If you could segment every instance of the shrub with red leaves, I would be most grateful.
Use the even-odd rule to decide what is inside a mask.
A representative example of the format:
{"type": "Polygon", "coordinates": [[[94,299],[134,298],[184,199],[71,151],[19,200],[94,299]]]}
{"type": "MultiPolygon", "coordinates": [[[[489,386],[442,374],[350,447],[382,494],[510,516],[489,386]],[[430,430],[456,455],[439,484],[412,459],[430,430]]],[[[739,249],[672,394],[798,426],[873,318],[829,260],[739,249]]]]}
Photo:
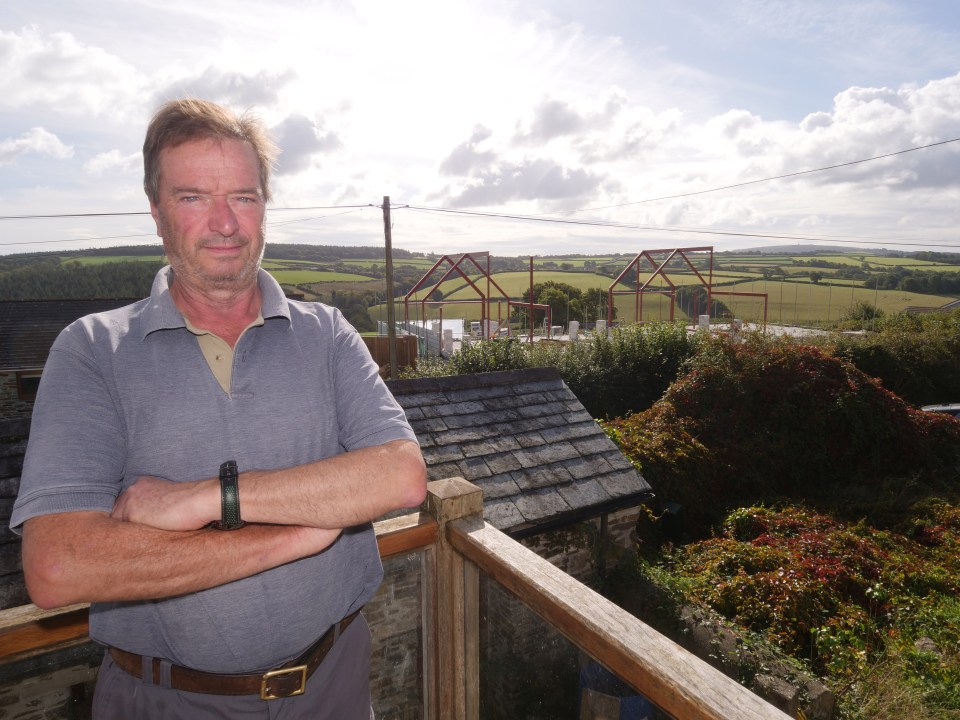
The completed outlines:
{"type": "Polygon", "coordinates": [[[956,484],[960,470],[960,421],[915,409],[851,365],[818,348],[754,335],[742,343],[721,337],[707,342],[690,362],[689,372],[672,385],[658,403],[645,412],[609,423],[610,433],[641,469],[660,499],[682,503],[689,521],[699,525],[718,520],[727,508],[784,498],[805,499],[841,496],[855,487],[862,494],[878,493],[893,478],[937,484],[956,484]]]}

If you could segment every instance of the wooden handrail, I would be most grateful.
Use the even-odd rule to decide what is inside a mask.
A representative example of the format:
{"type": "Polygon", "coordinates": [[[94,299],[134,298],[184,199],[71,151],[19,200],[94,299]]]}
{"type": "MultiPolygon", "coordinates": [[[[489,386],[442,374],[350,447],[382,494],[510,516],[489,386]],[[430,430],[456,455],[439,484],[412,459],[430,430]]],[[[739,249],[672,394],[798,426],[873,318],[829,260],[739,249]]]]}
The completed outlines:
{"type": "Polygon", "coordinates": [[[469,517],[446,524],[448,539],[452,547],[511,592],[565,636],[672,716],[686,720],[788,720],[789,716],[711,666],[685,650],[586,586],[571,580],[570,576],[478,517],[469,517]]]}
{"type": "Polygon", "coordinates": [[[438,523],[433,517],[426,513],[418,512],[374,523],[380,556],[384,559],[397,555],[424,549],[432,546],[436,543],[438,532],[438,523]]]}
{"type": "MultiPolygon", "coordinates": [[[[0,664],[11,663],[47,652],[69,648],[87,642],[89,631],[88,614],[89,604],[81,604],[50,610],[42,610],[31,604],[0,611],[0,664]]],[[[438,523],[429,515],[421,512],[406,515],[379,522],[374,524],[380,555],[385,558],[433,546],[437,539],[438,523]]]]}

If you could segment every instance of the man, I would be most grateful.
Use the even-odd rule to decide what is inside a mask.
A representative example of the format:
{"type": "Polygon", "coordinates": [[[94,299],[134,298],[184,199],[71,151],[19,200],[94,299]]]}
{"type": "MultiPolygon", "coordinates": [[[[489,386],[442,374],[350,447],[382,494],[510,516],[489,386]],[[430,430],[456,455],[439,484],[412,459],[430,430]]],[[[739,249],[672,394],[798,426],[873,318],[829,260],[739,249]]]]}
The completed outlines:
{"type": "Polygon", "coordinates": [[[12,528],[23,533],[23,570],[32,600],[43,608],[91,601],[90,636],[107,647],[94,699],[95,718],[369,718],[369,630],[358,612],[380,583],[382,570],[370,521],[388,511],[418,505],[425,495],[425,469],[416,439],[357,334],[334,308],[286,300],[278,284],[261,267],[270,166],[276,151],[257,121],[205,101],[168,102],[153,118],[144,143],[145,191],[171,267],[159,271],[149,298],[120,310],[89,316],[66,328],[53,346],[41,380],[12,528]]]}

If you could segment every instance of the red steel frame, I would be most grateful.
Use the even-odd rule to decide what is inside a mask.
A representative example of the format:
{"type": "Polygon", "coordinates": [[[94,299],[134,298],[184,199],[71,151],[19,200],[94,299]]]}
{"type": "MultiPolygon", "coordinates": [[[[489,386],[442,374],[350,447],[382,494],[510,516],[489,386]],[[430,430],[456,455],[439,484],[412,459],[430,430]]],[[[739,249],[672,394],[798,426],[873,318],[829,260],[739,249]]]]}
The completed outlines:
{"type": "MultiPolygon", "coordinates": [[[[507,302],[509,331],[509,313],[513,307],[527,307],[530,311],[530,340],[533,340],[533,308],[544,309],[547,316],[547,328],[552,327],[552,313],[549,305],[532,302],[533,275],[533,257],[530,261],[531,302],[513,301],[493,278],[490,269],[490,252],[484,251],[475,253],[464,253],[455,259],[444,254],[404,297],[404,321],[409,322],[409,308],[411,301],[420,303],[422,317],[426,320],[426,306],[438,306],[442,325],[443,306],[458,304],[481,304],[481,327],[489,338],[490,305],[492,301],[491,286],[499,292],[498,308],[498,326],[502,318],[499,309],[501,303],[507,302]],[[459,275],[478,295],[479,300],[447,300],[431,301],[426,299],[454,274],[459,275]],[[445,263],[450,266],[443,275],[425,294],[423,300],[412,299],[415,294],[426,286],[431,276],[445,263]],[[488,284],[486,293],[467,275],[462,266],[468,262],[481,274],[488,284]],[[477,259],[486,257],[485,266],[477,259]]],[[[662,249],[642,251],[629,263],[608,288],[608,321],[612,324],[615,295],[635,295],[635,322],[641,322],[644,293],[662,294],[670,298],[670,321],[675,320],[675,302],[677,287],[666,272],[666,266],[675,258],[679,256],[707,290],[707,310],[709,314],[713,295],[759,297],[764,299],[764,327],[767,321],[768,297],[766,293],[719,291],[713,289],[713,246],[662,249]],[[687,253],[709,252],[709,271],[706,279],[694,266],[687,253]],[[632,290],[615,290],[616,286],[635,268],[636,274],[636,288],[632,290]],[[652,273],[641,283],[641,263],[644,259],[652,268],[652,273]],[[669,285],[669,290],[651,287],[651,283],[659,276],[669,285]],[[658,262],[654,256],[665,254],[667,258],[658,262]]]]}
{"type": "MultiPolygon", "coordinates": [[[[475,253],[464,253],[455,260],[449,255],[442,256],[433,266],[413,287],[404,297],[404,321],[409,323],[409,306],[412,296],[424,287],[433,273],[445,263],[451,265],[439,280],[424,294],[424,299],[417,301],[421,306],[421,315],[425,320],[427,306],[439,306],[441,325],[442,321],[443,306],[450,304],[474,304],[479,302],[481,306],[481,327],[488,338],[493,336],[486,332],[490,326],[491,285],[499,292],[498,311],[498,326],[503,317],[499,314],[499,304],[506,301],[508,308],[508,333],[509,331],[509,311],[514,306],[530,307],[530,338],[532,342],[533,326],[532,309],[537,308],[546,309],[548,328],[552,320],[550,307],[544,304],[513,301],[492,277],[490,269],[490,253],[485,251],[475,253]],[[426,299],[444,282],[450,278],[454,273],[460,276],[479,296],[479,300],[448,300],[430,301],[426,299]],[[487,290],[486,294],[468,277],[461,266],[468,260],[487,282],[487,290]],[[486,256],[486,267],[477,262],[477,257],[486,256]]],[[[531,260],[531,293],[532,291],[532,258],[531,260]]]]}
{"type": "MultiPolygon", "coordinates": [[[[768,306],[767,293],[759,293],[724,291],[714,291],[713,286],[713,246],[648,250],[640,253],[629,263],[608,288],[608,318],[611,322],[614,315],[614,295],[635,295],[635,322],[641,322],[643,306],[643,296],[647,293],[661,294],[670,298],[670,322],[675,319],[675,301],[677,287],[670,278],[665,269],[669,262],[679,255],[706,289],[707,295],[707,313],[711,311],[713,295],[762,297],[764,301],[764,326],[766,326],[768,306]],[[709,268],[708,279],[704,279],[691,262],[686,254],[696,252],[709,252],[709,268]],[[632,290],[615,290],[616,287],[634,267],[636,271],[636,288],[632,290]],[[653,273],[641,284],[641,260],[645,260],[653,267],[653,273]],[[660,276],[669,286],[669,290],[650,287],[651,283],[660,276]],[[654,259],[654,255],[662,255],[667,254],[666,259],[659,263],[654,259]]],[[[697,315],[695,307],[694,318],[697,315]]]]}

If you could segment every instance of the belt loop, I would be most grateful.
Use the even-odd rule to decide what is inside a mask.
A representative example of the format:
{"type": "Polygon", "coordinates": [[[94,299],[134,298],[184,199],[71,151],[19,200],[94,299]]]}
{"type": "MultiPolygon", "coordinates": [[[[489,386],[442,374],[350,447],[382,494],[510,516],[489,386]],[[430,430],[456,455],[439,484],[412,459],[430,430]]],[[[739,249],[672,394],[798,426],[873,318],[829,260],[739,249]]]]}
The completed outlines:
{"type": "Polygon", "coordinates": [[[166,659],[160,659],[159,666],[159,677],[157,682],[159,686],[165,689],[170,689],[172,686],[171,678],[172,674],[172,663],[166,659]]]}
{"type": "Polygon", "coordinates": [[[143,656],[141,658],[141,678],[145,685],[155,685],[153,666],[153,657],[143,656]]]}

